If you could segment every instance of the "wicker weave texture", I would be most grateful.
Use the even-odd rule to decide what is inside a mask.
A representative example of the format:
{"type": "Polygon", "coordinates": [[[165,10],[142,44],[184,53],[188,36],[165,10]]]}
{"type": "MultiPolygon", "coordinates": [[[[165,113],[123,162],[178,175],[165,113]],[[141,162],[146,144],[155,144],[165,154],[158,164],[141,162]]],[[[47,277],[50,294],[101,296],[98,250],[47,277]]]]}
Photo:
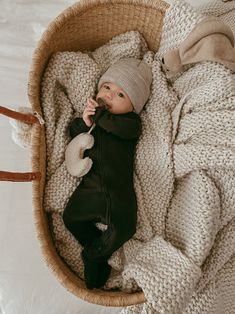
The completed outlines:
{"type": "MultiPolygon", "coordinates": [[[[42,115],[42,110],[40,100],[40,85],[44,70],[50,57],[54,52],[61,51],[78,51],[92,50],[104,44],[114,36],[130,30],[137,30],[143,35],[147,42],[150,50],[157,51],[160,42],[162,25],[164,14],[169,5],[164,2],[159,0],[154,1],[146,0],[82,0],[65,10],[52,22],[44,33],[35,50],[33,55],[31,69],[29,74],[28,93],[29,100],[33,109],[42,115]]],[[[44,128],[36,127],[33,135],[32,156],[32,170],[35,172],[40,171],[43,179],[39,182],[33,182],[33,195],[34,217],[37,234],[42,253],[46,263],[61,283],[73,294],[91,303],[109,306],[126,306],[145,302],[145,297],[143,292],[129,293],[98,290],[87,290],[83,281],[74,275],[58,255],[55,249],[49,228],[48,219],[43,208],[43,196],[46,173],[46,154],[45,135],[44,128]]]]}

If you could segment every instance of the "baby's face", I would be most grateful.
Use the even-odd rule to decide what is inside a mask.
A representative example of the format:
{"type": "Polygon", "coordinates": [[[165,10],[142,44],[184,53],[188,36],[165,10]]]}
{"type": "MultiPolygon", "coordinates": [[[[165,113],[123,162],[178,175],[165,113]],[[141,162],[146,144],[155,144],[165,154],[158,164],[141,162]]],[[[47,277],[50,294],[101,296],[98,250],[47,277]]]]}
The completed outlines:
{"type": "Polygon", "coordinates": [[[133,107],[129,97],[120,87],[115,84],[110,82],[105,82],[107,83],[103,83],[97,95],[96,96],[96,101],[98,98],[102,98],[106,103],[109,111],[114,114],[120,114],[127,113],[133,111],[133,107]]]}

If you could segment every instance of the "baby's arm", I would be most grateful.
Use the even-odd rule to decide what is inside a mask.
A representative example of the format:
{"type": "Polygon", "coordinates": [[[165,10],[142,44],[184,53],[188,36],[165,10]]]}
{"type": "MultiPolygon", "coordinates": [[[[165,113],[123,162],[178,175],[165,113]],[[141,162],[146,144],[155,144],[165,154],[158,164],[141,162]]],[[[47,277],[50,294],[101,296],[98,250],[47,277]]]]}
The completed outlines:
{"type": "Polygon", "coordinates": [[[98,103],[91,98],[88,98],[87,100],[87,104],[85,108],[82,116],[85,123],[88,127],[91,127],[92,123],[93,125],[92,115],[95,115],[96,109],[97,106],[98,108],[98,103]]]}
{"type": "Polygon", "coordinates": [[[75,118],[72,122],[69,129],[70,135],[73,138],[77,135],[84,132],[87,132],[90,128],[93,122],[91,116],[95,114],[96,109],[95,108],[99,105],[94,101],[92,102],[90,98],[88,98],[86,107],[85,108],[83,112],[82,118],[75,118]]]}
{"type": "Polygon", "coordinates": [[[139,137],[141,132],[141,121],[140,117],[136,114],[132,112],[131,112],[124,114],[113,114],[108,111],[108,110],[101,108],[98,107],[96,110],[96,114],[94,115],[94,119],[97,124],[107,132],[109,132],[123,139],[134,139],[139,137]],[[103,111],[103,112],[99,119],[95,120],[96,116],[97,115],[98,115],[100,110],[103,111]]]}
{"type": "Polygon", "coordinates": [[[141,132],[141,121],[139,116],[135,113],[131,112],[124,114],[113,114],[108,111],[104,106],[100,107],[96,101],[90,98],[88,98],[86,107],[83,113],[83,118],[84,124],[88,127],[87,131],[91,125],[92,125],[93,121],[107,132],[109,132],[123,139],[133,139],[138,138],[141,132]]]}
{"type": "Polygon", "coordinates": [[[69,130],[69,131],[71,138],[73,138],[79,134],[85,132],[86,132],[91,128],[87,126],[82,118],[78,118],[78,117],[74,119],[70,125],[69,130]]]}

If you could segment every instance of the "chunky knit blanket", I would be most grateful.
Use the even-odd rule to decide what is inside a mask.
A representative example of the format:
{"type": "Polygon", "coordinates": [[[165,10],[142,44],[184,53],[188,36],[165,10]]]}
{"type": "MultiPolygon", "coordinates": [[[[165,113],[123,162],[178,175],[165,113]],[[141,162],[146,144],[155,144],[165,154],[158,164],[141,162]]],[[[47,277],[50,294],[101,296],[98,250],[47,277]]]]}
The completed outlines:
{"type": "Polygon", "coordinates": [[[129,292],[142,289],[147,299],[147,303],[124,308],[121,314],[186,313],[231,314],[235,312],[235,137],[235,93],[234,74],[222,65],[217,63],[208,61],[185,67],[177,76],[168,79],[161,66],[161,58],[166,51],[177,48],[197,23],[211,13],[220,17],[232,27],[235,23],[235,3],[225,3],[218,1],[197,11],[183,1],[176,1],[168,10],[165,17],[160,50],[155,54],[148,49],[144,39],[138,32],[128,32],[115,37],[108,43],[92,52],[61,52],[53,55],[47,67],[42,84],[42,100],[46,130],[47,158],[47,175],[44,201],[45,209],[49,213],[55,244],[59,253],[67,263],[79,276],[83,278],[83,265],[80,257],[81,247],[65,227],[61,215],[68,199],[81,180],[71,176],[65,168],[64,153],[70,139],[68,135],[68,125],[75,115],[81,116],[87,97],[95,95],[97,82],[104,71],[117,60],[123,57],[143,58],[152,67],[153,81],[150,98],[140,115],[143,127],[136,149],[134,171],[134,182],[138,206],[137,234],[112,255],[109,262],[113,269],[105,289],[117,288],[129,292]]]}

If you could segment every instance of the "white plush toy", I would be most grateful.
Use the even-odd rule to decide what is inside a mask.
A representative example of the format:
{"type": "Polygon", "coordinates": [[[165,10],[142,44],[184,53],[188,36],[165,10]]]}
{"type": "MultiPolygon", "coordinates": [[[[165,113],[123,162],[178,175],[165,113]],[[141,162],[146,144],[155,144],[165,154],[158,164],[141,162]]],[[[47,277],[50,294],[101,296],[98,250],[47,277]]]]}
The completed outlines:
{"type": "Polygon", "coordinates": [[[90,128],[89,132],[82,133],[76,136],[68,145],[65,152],[65,163],[68,171],[71,175],[79,177],[84,176],[90,169],[93,163],[92,159],[88,157],[83,158],[84,152],[87,149],[89,149],[93,147],[94,143],[94,138],[90,133],[91,129],[90,128]]]}
{"type": "MultiPolygon", "coordinates": [[[[83,158],[85,149],[90,149],[93,147],[94,143],[94,139],[93,135],[90,134],[96,125],[94,121],[89,131],[87,132],[82,133],[73,138],[68,145],[65,152],[65,162],[68,172],[72,175],[78,177],[84,176],[87,172],[88,173],[92,166],[93,162],[91,158],[87,157],[83,158]]],[[[99,98],[97,101],[100,107],[106,107],[106,105],[103,99],[99,98]]],[[[96,120],[98,117],[97,115],[96,120]]]]}

